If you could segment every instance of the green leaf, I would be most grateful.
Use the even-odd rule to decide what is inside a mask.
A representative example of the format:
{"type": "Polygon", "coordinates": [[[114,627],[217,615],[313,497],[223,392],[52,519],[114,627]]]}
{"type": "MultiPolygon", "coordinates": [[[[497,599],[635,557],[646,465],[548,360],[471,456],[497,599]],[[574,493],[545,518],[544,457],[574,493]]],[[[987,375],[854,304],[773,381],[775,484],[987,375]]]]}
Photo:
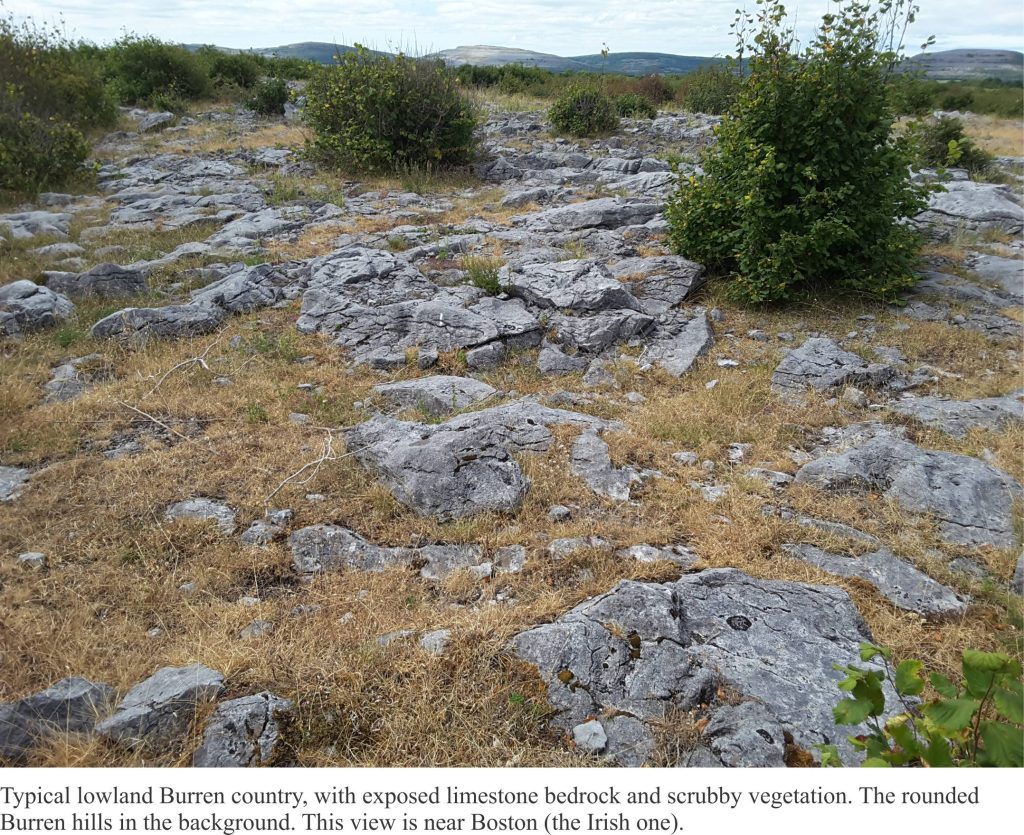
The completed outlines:
{"type": "Polygon", "coordinates": [[[833,713],[836,724],[841,725],[856,725],[861,723],[870,716],[872,707],[869,701],[858,699],[842,699],[833,709],[833,713]]]}
{"type": "Polygon", "coordinates": [[[955,685],[946,677],[938,673],[932,672],[929,678],[934,689],[942,696],[948,699],[956,698],[960,693],[955,685]]]}
{"type": "Polygon", "coordinates": [[[1024,733],[1020,728],[996,722],[987,721],[981,723],[980,730],[984,746],[984,760],[985,764],[1001,767],[1024,767],[1024,733]]]}
{"type": "Polygon", "coordinates": [[[976,650],[966,649],[962,655],[962,662],[964,670],[970,669],[997,672],[1007,668],[1010,664],[1010,658],[1004,654],[984,652],[976,650]]]}
{"type": "Polygon", "coordinates": [[[891,767],[889,763],[882,759],[874,757],[869,757],[864,760],[861,767],[868,768],[887,768],[891,767]]]}
{"type": "Polygon", "coordinates": [[[886,658],[891,654],[887,650],[867,642],[860,643],[860,659],[865,662],[870,661],[879,656],[886,658]]]}
{"type": "Polygon", "coordinates": [[[1015,723],[1020,724],[1024,723],[1024,701],[1019,694],[1006,690],[1000,689],[993,692],[993,698],[997,711],[1008,720],[1015,723]]]}
{"type": "Polygon", "coordinates": [[[843,766],[837,747],[833,745],[820,744],[816,746],[820,753],[820,764],[822,768],[839,768],[843,766]]]}
{"type": "Polygon", "coordinates": [[[946,738],[938,734],[928,736],[928,744],[923,750],[921,754],[922,760],[932,767],[940,768],[953,767],[954,765],[950,750],[950,743],[946,738]]]}
{"type": "Polygon", "coordinates": [[[923,661],[909,659],[900,663],[896,669],[895,682],[896,691],[902,695],[918,695],[924,690],[924,682],[921,676],[921,672],[923,668],[923,661]]]}
{"type": "Polygon", "coordinates": [[[992,685],[996,677],[996,673],[993,671],[981,669],[964,665],[963,669],[965,686],[968,695],[978,698],[983,698],[992,685]]]}
{"type": "Polygon", "coordinates": [[[974,715],[981,704],[979,700],[967,698],[960,698],[940,701],[927,705],[923,709],[924,714],[937,727],[945,731],[954,732],[962,730],[969,726],[974,715]]]}

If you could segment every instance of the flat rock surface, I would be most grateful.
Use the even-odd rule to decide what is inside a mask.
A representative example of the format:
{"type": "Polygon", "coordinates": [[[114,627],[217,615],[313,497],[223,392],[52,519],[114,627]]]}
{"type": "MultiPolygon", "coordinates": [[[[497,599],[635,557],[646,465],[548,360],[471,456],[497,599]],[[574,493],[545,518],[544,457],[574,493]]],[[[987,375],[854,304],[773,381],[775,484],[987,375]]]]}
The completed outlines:
{"type": "Polygon", "coordinates": [[[874,437],[844,452],[823,457],[804,465],[795,476],[796,483],[816,485],[826,490],[849,491],[877,490],[896,501],[907,511],[928,515],[936,520],[941,536],[950,543],[972,546],[985,545],[1006,548],[1016,544],[1011,510],[1013,502],[1024,494],[1020,484],[1009,475],[975,458],[946,452],[924,449],[881,429],[874,437]]]}
{"type": "Polygon", "coordinates": [[[230,700],[219,704],[205,726],[202,743],[193,756],[192,766],[200,768],[242,768],[274,765],[284,755],[281,723],[293,710],[293,703],[268,692],[230,700]]]}
{"type": "Polygon", "coordinates": [[[984,429],[997,431],[1024,422],[1024,403],[1018,395],[1002,396],[966,401],[960,401],[935,397],[917,397],[904,399],[890,403],[889,408],[893,411],[912,418],[928,426],[935,427],[956,438],[963,438],[971,429],[984,429]]]}
{"type": "MultiPolygon", "coordinates": [[[[554,723],[568,731],[590,718],[616,714],[640,723],[640,735],[624,746],[613,745],[610,732],[607,753],[624,764],[639,764],[635,752],[651,742],[653,733],[648,723],[663,719],[671,708],[687,710],[710,702],[712,723],[722,707],[714,702],[717,687],[726,686],[764,707],[764,713],[752,717],[756,727],[767,722],[791,733],[798,744],[810,751],[818,743],[837,743],[846,762],[854,763],[856,756],[837,731],[831,714],[838,675],[832,665],[859,662],[859,643],[871,639],[855,606],[844,592],[830,587],[754,579],[734,569],[717,569],[686,576],[669,585],[622,582],[609,593],[584,602],[556,621],[519,634],[512,643],[518,655],[536,666],[548,685],[549,699],[556,711],[554,723]]],[[[768,750],[745,751],[741,746],[716,743],[734,765],[777,765],[784,741],[774,734],[768,750]]],[[[737,719],[728,712],[718,723],[735,727],[737,719]]],[[[721,735],[735,737],[741,729],[725,732],[721,735]]]]}
{"type": "Polygon", "coordinates": [[[497,395],[497,389],[487,384],[471,378],[446,375],[438,375],[429,377],[375,386],[374,391],[381,395],[391,405],[400,408],[409,408],[421,410],[428,416],[440,417],[490,399],[497,395]]]}

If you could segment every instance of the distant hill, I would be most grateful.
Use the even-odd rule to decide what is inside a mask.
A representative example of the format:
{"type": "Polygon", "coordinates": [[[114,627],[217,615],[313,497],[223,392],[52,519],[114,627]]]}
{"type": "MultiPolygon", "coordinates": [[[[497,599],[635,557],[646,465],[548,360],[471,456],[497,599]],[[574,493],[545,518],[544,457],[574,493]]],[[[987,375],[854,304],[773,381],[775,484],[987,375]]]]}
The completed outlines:
{"type": "Polygon", "coordinates": [[[620,53],[610,53],[605,60],[600,54],[573,57],[568,60],[586,65],[591,71],[617,73],[629,75],[648,75],[652,74],[671,75],[682,75],[709,64],[723,63],[725,59],[695,56],[689,56],[652,52],[624,52],[620,53]]]}
{"type": "Polygon", "coordinates": [[[499,66],[513,64],[542,68],[557,72],[604,72],[634,75],[663,74],[685,74],[703,65],[719,62],[723,59],[648,52],[634,52],[610,53],[605,59],[601,54],[567,57],[521,49],[496,46],[478,45],[442,50],[433,54],[454,66],[467,64],[479,66],[499,66]]]}
{"type": "MultiPolygon", "coordinates": [[[[633,52],[611,53],[605,58],[599,54],[566,57],[524,49],[486,45],[475,45],[441,50],[428,56],[441,58],[451,65],[499,66],[517,64],[560,72],[606,72],[640,76],[650,74],[676,75],[688,73],[701,66],[723,62],[722,58],[690,56],[653,52],[633,52]]],[[[964,80],[990,78],[1020,82],[1024,79],[1024,53],[1006,50],[978,49],[957,49],[922,54],[909,58],[903,68],[908,71],[919,71],[929,78],[937,80],[964,80]]],[[[260,55],[299,58],[327,64],[333,62],[336,55],[353,51],[354,47],[323,42],[304,42],[275,47],[251,49],[260,55]]],[[[244,52],[248,50],[222,48],[226,52],[244,52]]],[[[192,50],[199,45],[187,45],[192,50]]]]}
{"type": "Polygon", "coordinates": [[[909,59],[903,68],[913,71],[922,71],[926,77],[936,80],[964,80],[992,78],[1021,83],[1024,79],[1024,53],[1006,50],[978,49],[955,49],[928,53],[922,53],[909,59]]]}

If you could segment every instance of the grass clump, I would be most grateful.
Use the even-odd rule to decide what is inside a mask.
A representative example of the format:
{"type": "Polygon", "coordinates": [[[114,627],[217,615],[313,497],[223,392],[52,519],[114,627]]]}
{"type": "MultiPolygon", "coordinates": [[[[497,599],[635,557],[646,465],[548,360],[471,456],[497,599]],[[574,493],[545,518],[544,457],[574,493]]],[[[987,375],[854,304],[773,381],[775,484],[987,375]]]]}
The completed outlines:
{"type": "Polygon", "coordinates": [[[553,126],[557,132],[580,137],[591,136],[613,132],[619,125],[619,116],[614,102],[610,96],[598,87],[586,85],[569,87],[557,100],[549,111],[548,116],[553,126]]]}
{"type": "Polygon", "coordinates": [[[466,272],[470,283],[491,295],[498,295],[505,292],[506,288],[501,282],[499,275],[500,270],[504,265],[500,259],[482,256],[466,256],[461,261],[460,268],[466,272]]]}
{"type": "Polygon", "coordinates": [[[312,155],[324,163],[355,171],[390,172],[421,168],[433,170],[469,163],[476,151],[475,131],[480,119],[474,105],[460,90],[454,74],[442,61],[382,55],[360,48],[345,55],[339,64],[318,70],[310,81],[307,91],[306,120],[317,134],[308,147],[312,155]]]}
{"type": "MultiPolygon", "coordinates": [[[[774,0],[762,6],[748,64],[749,76],[719,130],[719,142],[703,157],[704,174],[682,181],[667,210],[672,248],[719,271],[733,275],[729,287],[735,298],[750,303],[781,302],[818,287],[890,299],[913,283],[918,251],[918,235],[900,219],[917,215],[926,205],[927,188],[909,180],[910,148],[905,139],[892,140],[893,113],[884,83],[899,54],[885,49],[894,18],[885,12],[910,13],[904,1],[872,10],[870,3],[851,2],[824,18],[818,34],[807,49],[796,52],[794,31],[787,26],[785,8],[774,0]]],[[[752,46],[740,40],[740,52],[752,46]]]]}

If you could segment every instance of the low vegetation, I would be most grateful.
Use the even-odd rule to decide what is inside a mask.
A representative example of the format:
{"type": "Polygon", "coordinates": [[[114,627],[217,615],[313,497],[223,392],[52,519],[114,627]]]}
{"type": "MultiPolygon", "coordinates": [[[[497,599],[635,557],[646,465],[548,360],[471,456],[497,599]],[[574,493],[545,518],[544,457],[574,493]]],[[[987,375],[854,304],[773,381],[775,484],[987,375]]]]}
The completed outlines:
{"type": "Polygon", "coordinates": [[[956,117],[942,116],[934,119],[917,120],[910,125],[907,134],[913,150],[915,165],[922,167],[960,167],[968,170],[973,177],[985,174],[993,160],[993,155],[978,147],[970,137],[966,136],[963,122],[956,117]]]}
{"type": "Polygon", "coordinates": [[[720,127],[717,142],[703,158],[704,173],[683,182],[666,209],[675,250],[730,276],[733,295],[750,303],[779,302],[820,288],[891,298],[912,283],[918,249],[914,231],[899,220],[922,211],[927,191],[909,180],[911,153],[906,139],[891,139],[895,116],[886,95],[884,81],[896,55],[879,50],[886,41],[885,20],[863,4],[849,4],[842,16],[826,15],[815,41],[799,54],[780,2],[765,3],[756,19],[757,33],[750,44],[740,41],[740,52],[749,51],[748,76],[734,105],[720,127]]]}
{"type": "Polygon", "coordinates": [[[548,113],[548,117],[557,132],[577,137],[593,136],[613,132],[619,125],[619,114],[614,100],[599,87],[587,85],[579,85],[568,88],[557,100],[548,113]]]}
{"type": "Polygon", "coordinates": [[[393,172],[417,167],[446,168],[471,162],[475,151],[475,132],[479,119],[475,106],[460,88],[453,73],[441,61],[417,60],[402,55],[392,58],[360,49],[346,54],[336,66],[323,67],[314,74],[307,89],[306,119],[316,134],[308,147],[312,155],[323,163],[355,171],[374,172],[393,172]]]}

